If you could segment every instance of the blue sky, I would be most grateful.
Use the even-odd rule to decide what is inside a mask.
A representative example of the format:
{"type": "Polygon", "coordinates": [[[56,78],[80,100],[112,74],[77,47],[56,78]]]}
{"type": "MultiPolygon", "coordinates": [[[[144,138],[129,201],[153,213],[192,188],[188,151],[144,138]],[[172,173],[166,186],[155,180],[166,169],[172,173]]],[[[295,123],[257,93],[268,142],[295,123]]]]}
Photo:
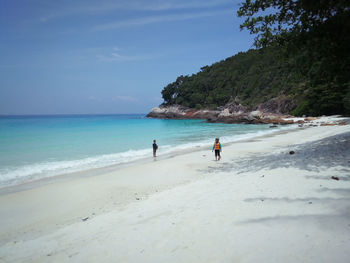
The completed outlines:
{"type": "Polygon", "coordinates": [[[190,75],[199,71],[202,66],[209,65],[252,47],[253,37],[246,31],[239,31],[240,19],[235,16],[240,0],[118,0],[112,1],[98,0],[0,0],[0,114],[92,114],[115,113],[145,113],[162,102],[160,93],[163,87],[172,82],[180,75],[190,75]]]}

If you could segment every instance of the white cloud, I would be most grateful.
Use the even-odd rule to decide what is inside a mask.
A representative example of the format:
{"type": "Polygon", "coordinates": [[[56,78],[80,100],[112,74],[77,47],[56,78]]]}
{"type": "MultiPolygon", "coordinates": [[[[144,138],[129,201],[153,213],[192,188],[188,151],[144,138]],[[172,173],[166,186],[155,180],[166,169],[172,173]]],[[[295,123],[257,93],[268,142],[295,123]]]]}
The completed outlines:
{"type": "Polygon", "coordinates": [[[116,102],[117,101],[121,101],[133,103],[139,101],[138,98],[132,96],[126,95],[122,95],[112,96],[112,97],[108,99],[106,98],[102,99],[97,97],[93,95],[87,97],[88,100],[94,102],[107,102],[109,100],[116,102]]]}
{"type": "Polygon", "coordinates": [[[162,0],[164,1],[153,1],[153,3],[150,3],[146,5],[142,4],[139,4],[139,9],[140,7],[144,10],[156,11],[175,10],[180,9],[201,8],[208,8],[220,6],[226,4],[231,3],[233,2],[229,0],[225,0],[203,1],[204,0],[196,1],[192,1],[181,3],[177,3],[180,1],[166,1],[162,0]]]}
{"type": "Polygon", "coordinates": [[[88,100],[91,101],[100,102],[101,100],[101,99],[96,97],[92,95],[88,97],[88,100]]]}
{"type": "Polygon", "coordinates": [[[102,15],[109,12],[114,12],[119,10],[140,11],[166,11],[196,8],[212,8],[228,4],[232,4],[232,0],[198,0],[180,3],[178,0],[148,0],[146,5],[144,0],[119,0],[118,2],[114,1],[96,1],[84,1],[72,3],[68,6],[56,5],[51,5],[49,9],[55,9],[55,11],[48,10],[47,14],[45,14],[39,17],[39,22],[46,22],[53,19],[57,19],[69,16],[84,15],[102,15]]]}
{"type": "Polygon", "coordinates": [[[108,23],[95,26],[91,29],[94,31],[102,31],[115,29],[136,26],[140,26],[155,23],[186,20],[194,19],[212,16],[221,15],[227,13],[233,13],[233,10],[220,10],[222,11],[192,13],[182,14],[164,15],[152,16],[127,20],[108,23]]]}
{"type": "Polygon", "coordinates": [[[128,54],[128,50],[121,48],[118,46],[113,46],[111,47],[103,47],[89,48],[87,52],[94,55],[99,61],[114,62],[124,62],[137,61],[148,60],[156,58],[162,56],[159,53],[151,55],[149,54],[128,54]]]}
{"type": "Polygon", "coordinates": [[[113,52],[107,55],[100,54],[96,55],[96,58],[101,61],[110,61],[123,62],[132,61],[147,60],[152,58],[152,57],[144,55],[134,56],[126,55],[122,55],[116,52],[113,52]]]}
{"type": "Polygon", "coordinates": [[[112,98],[113,101],[121,101],[132,102],[136,102],[139,100],[136,97],[119,95],[112,98]]]}

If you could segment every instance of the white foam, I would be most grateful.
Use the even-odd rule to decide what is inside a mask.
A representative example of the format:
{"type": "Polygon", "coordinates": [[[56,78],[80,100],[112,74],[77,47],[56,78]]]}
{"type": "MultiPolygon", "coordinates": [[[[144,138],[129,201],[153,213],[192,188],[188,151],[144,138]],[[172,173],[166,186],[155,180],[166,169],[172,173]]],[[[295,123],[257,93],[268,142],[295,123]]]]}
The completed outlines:
{"type": "MultiPolygon", "coordinates": [[[[104,167],[126,163],[152,156],[152,149],[142,149],[140,150],[130,150],[125,152],[95,156],[76,160],[56,161],[37,163],[29,165],[25,165],[20,167],[14,167],[4,168],[0,170],[0,187],[4,187],[54,176],[69,173],[104,167]]],[[[198,147],[211,149],[213,138],[209,138],[201,141],[187,143],[175,146],[168,145],[160,146],[159,148],[158,155],[165,155],[173,152],[198,148],[198,147]]],[[[248,133],[230,136],[221,137],[220,140],[223,144],[254,138],[260,136],[270,134],[282,130],[290,129],[295,127],[295,125],[290,125],[282,128],[256,131],[249,131],[248,133]]]]}
{"type": "MultiPolygon", "coordinates": [[[[270,129],[254,131],[247,131],[247,133],[220,137],[220,142],[223,144],[231,143],[240,141],[247,140],[266,135],[275,133],[277,131],[287,130],[292,129],[297,127],[297,125],[285,125],[287,126],[279,127],[276,129],[270,129]]],[[[164,153],[168,153],[172,151],[185,150],[190,148],[205,147],[212,147],[214,138],[211,138],[197,142],[193,142],[179,145],[174,147],[169,151],[164,151],[164,153]]]]}
{"type": "Polygon", "coordinates": [[[2,187],[40,179],[57,175],[103,167],[130,162],[148,156],[152,153],[149,149],[144,149],[142,150],[131,150],[121,153],[109,154],[85,158],[83,159],[62,161],[46,162],[32,164],[19,167],[11,167],[0,170],[0,187],[2,187]]]}

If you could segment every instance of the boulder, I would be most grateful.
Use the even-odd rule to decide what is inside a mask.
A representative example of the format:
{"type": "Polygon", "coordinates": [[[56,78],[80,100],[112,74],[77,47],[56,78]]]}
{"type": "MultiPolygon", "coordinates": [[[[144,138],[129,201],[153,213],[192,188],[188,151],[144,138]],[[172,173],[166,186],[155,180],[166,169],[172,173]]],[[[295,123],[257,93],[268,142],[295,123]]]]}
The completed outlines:
{"type": "Polygon", "coordinates": [[[285,125],[294,124],[294,121],[292,120],[286,120],[282,119],[282,122],[281,120],[280,124],[285,125]]]}
{"type": "MultiPolygon", "coordinates": [[[[286,120],[282,118],[291,117],[276,112],[272,107],[264,107],[267,105],[278,105],[280,110],[282,98],[280,97],[273,100],[266,104],[262,104],[255,110],[251,111],[246,107],[238,103],[238,101],[231,102],[214,110],[202,109],[204,110],[198,110],[178,105],[161,105],[152,109],[147,115],[146,117],[170,119],[205,119],[209,122],[232,123],[259,124],[271,124],[275,125],[280,124],[293,124],[294,120],[286,120]]],[[[297,122],[302,124],[302,121],[297,122]]]]}
{"type": "Polygon", "coordinates": [[[148,117],[156,118],[175,119],[181,119],[186,118],[186,114],[192,109],[183,106],[177,105],[165,106],[167,105],[162,105],[159,107],[152,108],[152,110],[145,116],[148,117]]]}
{"type": "Polygon", "coordinates": [[[319,126],[334,126],[337,124],[333,123],[323,123],[319,126]]]}
{"type": "Polygon", "coordinates": [[[303,120],[305,121],[309,121],[307,122],[312,121],[313,121],[317,119],[318,118],[312,117],[307,117],[303,120]]]}
{"type": "Polygon", "coordinates": [[[173,105],[169,106],[165,105],[161,105],[160,107],[156,107],[151,110],[146,116],[147,117],[155,118],[172,119],[206,119],[211,118],[215,119],[217,115],[219,115],[220,111],[214,110],[198,110],[178,105],[173,105]]]}
{"type": "Polygon", "coordinates": [[[270,124],[278,125],[277,124],[283,125],[290,124],[294,124],[294,121],[292,120],[285,120],[279,117],[275,117],[277,118],[273,118],[265,119],[261,120],[261,123],[270,124]]]}
{"type": "Polygon", "coordinates": [[[227,107],[226,109],[224,109],[220,112],[219,117],[224,117],[231,116],[232,115],[227,107]]]}
{"type": "Polygon", "coordinates": [[[195,115],[197,116],[197,118],[203,119],[216,118],[219,114],[220,112],[219,111],[207,110],[200,110],[202,111],[198,111],[195,115]]]}
{"type": "Polygon", "coordinates": [[[259,110],[256,110],[251,112],[250,111],[249,116],[250,118],[259,119],[261,119],[263,117],[263,113],[259,110]]]}
{"type": "Polygon", "coordinates": [[[338,180],[340,179],[338,177],[334,176],[332,176],[331,179],[339,181],[338,180]]]}
{"type": "Polygon", "coordinates": [[[275,98],[273,98],[263,103],[259,104],[256,108],[258,110],[265,112],[271,113],[282,114],[288,113],[297,106],[295,101],[293,98],[289,98],[284,95],[275,98]]]}

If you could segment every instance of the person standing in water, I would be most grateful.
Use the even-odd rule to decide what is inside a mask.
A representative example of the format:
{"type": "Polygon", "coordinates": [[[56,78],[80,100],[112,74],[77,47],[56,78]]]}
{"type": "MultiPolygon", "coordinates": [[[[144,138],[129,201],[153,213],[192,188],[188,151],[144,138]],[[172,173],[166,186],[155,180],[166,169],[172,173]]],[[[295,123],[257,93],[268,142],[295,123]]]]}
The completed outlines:
{"type": "Polygon", "coordinates": [[[215,157],[216,161],[221,159],[220,153],[222,150],[221,143],[220,145],[219,138],[216,138],[212,149],[212,153],[215,149],[215,157]]]}
{"type": "Polygon", "coordinates": [[[153,140],[153,157],[156,157],[156,152],[158,148],[158,145],[156,144],[156,140],[153,140]]]}

